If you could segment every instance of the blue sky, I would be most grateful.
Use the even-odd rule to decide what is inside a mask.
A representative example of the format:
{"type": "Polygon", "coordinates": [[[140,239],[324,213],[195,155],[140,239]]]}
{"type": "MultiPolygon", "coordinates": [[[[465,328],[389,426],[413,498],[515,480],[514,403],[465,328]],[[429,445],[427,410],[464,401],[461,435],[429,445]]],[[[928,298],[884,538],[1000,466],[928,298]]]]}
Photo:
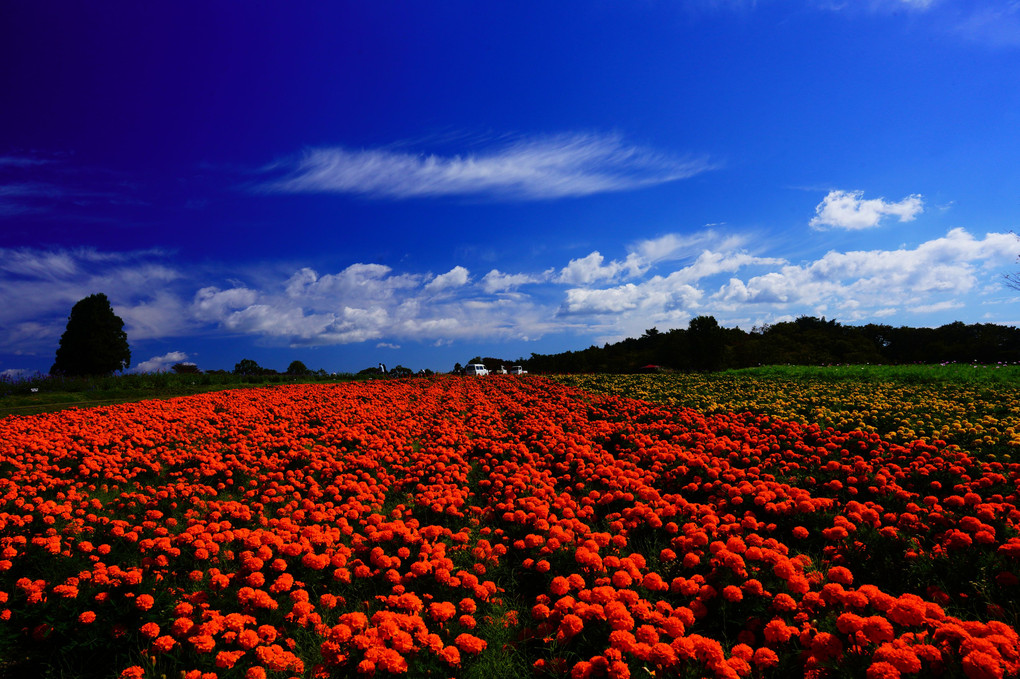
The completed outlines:
{"type": "Polygon", "coordinates": [[[1018,324],[1018,295],[1001,277],[1020,267],[1020,106],[1020,4],[1014,0],[718,0],[593,2],[226,3],[4,3],[0,20],[0,374],[48,370],[72,304],[92,292],[105,292],[126,323],[134,370],[165,369],[178,360],[228,370],[243,357],[283,371],[293,359],[332,371],[354,371],[379,363],[445,370],[478,354],[511,358],[569,350],[680,326],[703,313],[741,329],[813,314],[846,323],[933,326],[956,321],[1018,324]]]}

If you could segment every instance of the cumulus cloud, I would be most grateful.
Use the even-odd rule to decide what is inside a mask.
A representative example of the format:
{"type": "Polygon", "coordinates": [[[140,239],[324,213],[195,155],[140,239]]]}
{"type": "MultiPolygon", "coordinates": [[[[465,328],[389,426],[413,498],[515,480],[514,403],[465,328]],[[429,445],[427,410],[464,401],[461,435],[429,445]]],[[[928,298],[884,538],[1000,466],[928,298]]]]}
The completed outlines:
{"type": "Polygon", "coordinates": [[[601,252],[595,251],[584,257],[572,259],[559,273],[555,281],[563,284],[588,287],[600,282],[614,282],[622,278],[636,279],[645,275],[654,267],[670,261],[686,260],[692,263],[674,270],[668,280],[675,282],[692,282],[723,271],[732,271],[745,266],[760,264],[782,264],[785,260],[774,258],[763,258],[751,255],[741,249],[747,239],[740,236],[721,236],[713,231],[709,230],[689,235],[669,234],[652,239],[641,240],[629,245],[626,258],[606,262],[601,252]]]}
{"type": "Polygon", "coordinates": [[[160,356],[155,356],[136,365],[130,372],[141,373],[166,372],[170,370],[174,364],[187,362],[188,354],[181,351],[172,351],[160,356]]]}
{"type": "MultiPolygon", "coordinates": [[[[713,164],[702,158],[681,158],[625,143],[619,136],[589,134],[567,134],[555,136],[523,138],[504,146],[475,153],[453,155],[419,154],[384,148],[357,150],[340,147],[310,149],[296,162],[281,164],[288,174],[258,186],[262,190],[287,193],[346,193],[378,198],[405,198],[447,196],[479,196],[531,200],[551,199],[627,190],[684,179],[711,169],[713,164]]],[[[282,168],[278,163],[271,170],[282,168]]]]}
{"type": "Polygon", "coordinates": [[[598,251],[594,251],[583,258],[572,259],[561,271],[557,280],[561,283],[576,285],[587,285],[602,280],[613,280],[624,271],[633,276],[642,272],[642,265],[636,257],[630,255],[627,260],[621,262],[614,260],[604,265],[604,257],[598,251]]]}
{"type": "Polygon", "coordinates": [[[469,271],[465,268],[461,266],[456,266],[448,272],[437,276],[426,285],[425,290],[429,292],[436,293],[446,290],[463,286],[467,284],[469,276],[469,271]]]}
{"type": "Polygon", "coordinates": [[[923,210],[922,196],[914,193],[898,202],[888,202],[884,198],[864,199],[862,191],[848,191],[834,190],[829,192],[815,210],[817,215],[809,221],[810,226],[815,229],[836,228],[851,230],[859,230],[877,227],[884,216],[897,216],[900,222],[908,222],[914,220],[923,210]]]}
{"type": "Polygon", "coordinates": [[[799,265],[786,265],[779,269],[744,281],[734,278],[720,288],[713,299],[725,305],[756,304],[785,305],[799,304],[812,305],[849,299],[865,300],[874,308],[892,303],[908,304],[936,293],[968,294],[978,285],[978,268],[1005,265],[1015,257],[1016,243],[1010,234],[992,233],[979,240],[962,228],[952,230],[944,237],[925,242],[913,249],[831,252],[812,262],[799,265]]]}
{"type": "Polygon", "coordinates": [[[813,260],[793,264],[781,258],[754,255],[739,249],[705,248],[692,260],[670,272],[609,285],[603,280],[566,289],[559,316],[585,322],[609,341],[637,335],[650,326],[678,327],[697,314],[716,314],[721,320],[758,318],[773,323],[786,316],[825,315],[835,309],[844,322],[891,317],[902,310],[923,314],[955,309],[967,296],[986,294],[980,282],[994,276],[997,268],[1009,266],[1017,255],[1017,242],[1011,234],[994,233],[978,238],[961,228],[908,249],[829,252],[813,260]],[[738,275],[747,270],[754,275],[738,275]]]}
{"type": "Polygon", "coordinates": [[[470,285],[470,271],[461,265],[435,277],[396,273],[388,266],[358,263],[333,274],[322,275],[310,268],[300,269],[273,289],[271,284],[258,290],[244,286],[222,289],[211,285],[198,291],[192,304],[195,315],[227,331],[246,334],[295,345],[336,345],[374,340],[385,345],[397,340],[441,341],[469,337],[509,338],[538,337],[554,327],[527,298],[516,298],[509,303],[496,299],[475,299],[478,287],[470,285]]]}
{"type": "MultiPolygon", "coordinates": [[[[401,272],[382,264],[356,263],[326,274],[305,266],[282,271],[198,269],[174,265],[167,254],[60,250],[0,250],[0,282],[7,302],[0,307],[0,352],[50,354],[74,302],[93,292],[104,291],[126,323],[129,340],[206,335],[244,335],[266,344],[308,346],[372,342],[380,346],[475,340],[537,339],[549,334],[575,332],[612,339],[638,335],[647,327],[681,327],[693,316],[712,313],[723,322],[745,319],[776,321],[787,316],[820,315],[834,310],[843,321],[892,317],[906,313],[934,314],[977,303],[995,293],[994,282],[1013,267],[1019,246],[1012,233],[990,233],[979,237],[961,228],[907,248],[827,252],[798,263],[745,248],[751,239],[705,233],[686,236],[664,236],[633,242],[612,260],[597,252],[539,272],[505,272],[494,268],[476,281],[465,266],[454,266],[441,275],[401,272]]],[[[172,353],[145,360],[138,369],[158,369],[178,360],[172,353]]],[[[759,240],[755,247],[765,250],[768,241],[759,240]]]]}

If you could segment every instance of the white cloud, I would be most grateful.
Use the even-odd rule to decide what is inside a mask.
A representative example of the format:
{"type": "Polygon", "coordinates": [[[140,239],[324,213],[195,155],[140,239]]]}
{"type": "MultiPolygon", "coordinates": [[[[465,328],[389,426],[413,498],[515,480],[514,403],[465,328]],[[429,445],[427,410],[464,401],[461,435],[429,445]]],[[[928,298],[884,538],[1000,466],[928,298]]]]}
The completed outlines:
{"type": "Polygon", "coordinates": [[[626,270],[631,276],[641,273],[641,267],[636,257],[630,256],[625,262],[613,261],[603,265],[604,258],[598,251],[594,251],[583,258],[573,259],[562,269],[557,280],[562,283],[576,285],[587,285],[602,280],[612,280],[626,270]]]}
{"type": "Polygon", "coordinates": [[[438,275],[425,286],[425,290],[432,293],[436,293],[466,285],[469,277],[469,271],[465,268],[461,266],[456,266],[447,273],[438,275]]]}
{"type": "Polygon", "coordinates": [[[935,6],[939,0],[814,0],[814,4],[823,9],[837,11],[858,11],[883,12],[897,12],[904,9],[919,11],[923,12],[935,6]]]}
{"type": "Polygon", "coordinates": [[[504,273],[496,269],[492,269],[483,277],[481,282],[483,290],[487,293],[491,294],[510,291],[530,283],[540,282],[541,278],[527,274],[510,274],[504,273]]]}
{"type": "Polygon", "coordinates": [[[680,158],[624,143],[619,137],[588,134],[566,134],[557,136],[526,138],[496,149],[463,155],[443,156],[431,154],[417,154],[386,149],[354,150],[339,147],[310,149],[299,160],[287,167],[289,175],[260,185],[263,190],[290,193],[348,193],[380,198],[398,198],[477,195],[531,200],[552,199],[634,189],[687,178],[713,168],[706,159],[680,158]]]}
{"type": "Polygon", "coordinates": [[[977,3],[972,11],[957,20],[953,28],[954,32],[973,42],[985,47],[1004,48],[1014,48],[1020,45],[1020,3],[1015,0],[1007,0],[1003,2],[989,2],[977,3]]]}
{"type": "MultiPolygon", "coordinates": [[[[129,340],[191,336],[198,334],[244,335],[270,345],[312,346],[372,342],[383,347],[414,342],[443,344],[459,340],[536,339],[552,333],[576,333],[615,339],[638,335],[648,327],[680,327],[695,314],[712,314],[726,321],[835,313],[844,321],[897,317],[909,313],[936,313],[978,306],[983,299],[1002,295],[1001,274],[1014,266],[1020,243],[1011,233],[991,233],[978,237],[960,228],[911,247],[830,252],[796,263],[743,248],[751,239],[716,234],[670,235],[630,243],[616,260],[597,252],[539,272],[506,273],[494,268],[474,283],[468,269],[458,265],[437,276],[397,271],[382,264],[357,263],[324,275],[309,267],[280,272],[260,270],[216,272],[214,281],[210,270],[174,267],[162,254],[25,250],[0,250],[0,271],[6,304],[0,306],[0,352],[51,354],[73,303],[92,292],[105,291],[127,326],[129,340]]],[[[755,246],[765,250],[769,241],[758,238],[755,246]]],[[[156,357],[138,366],[157,366],[156,357]]]]}
{"type": "Polygon", "coordinates": [[[141,373],[166,372],[170,370],[174,364],[187,362],[188,354],[180,351],[173,351],[160,356],[155,356],[136,365],[130,372],[141,373]]]}
{"type": "Polygon", "coordinates": [[[815,261],[800,265],[786,265],[775,271],[751,278],[745,282],[735,278],[720,288],[713,299],[725,304],[816,304],[851,299],[866,300],[868,307],[884,307],[891,303],[905,305],[939,292],[969,293],[978,283],[978,267],[1003,266],[1015,258],[1017,243],[1010,234],[992,233],[979,240],[958,227],[943,237],[922,243],[914,249],[830,252],[815,261]]]}
{"type": "Polygon", "coordinates": [[[907,311],[920,314],[929,313],[961,308],[965,305],[957,300],[946,300],[944,301],[930,304],[910,306],[907,307],[907,311]]]}
{"type": "Polygon", "coordinates": [[[11,368],[0,371],[0,380],[4,380],[13,382],[31,377],[35,373],[27,369],[17,368],[11,368]]]}
{"type": "Polygon", "coordinates": [[[215,320],[220,319],[230,313],[252,306],[259,295],[256,291],[245,288],[234,288],[226,290],[220,290],[215,287],[206,287],[201,289],[196,293],[193,305],[194,315],[203,320],[215,320]]]}
{"type": "Polygon", "coordinates": [[[191,327],[187,313],[182,312],[177,291],[186,283],[182,272],[164,262],[169,254],[156,250],[110,253],[87,249],[61,249],[47,250],[36,248],[0,249],[0,286],[3,290],[4,303],[0,307],[0,350],[12,349],[34,353],[52,351],[52,345],[64,330],[69,312],[76,302],[92,293],[103,292],[109,298],[116,314],[123,318],[130,339],[182,334],[191,327]]]}
{"type": "Polygon", "coordinates": [[[608,289],[593,289],[577,288],[568,290],[566,294],[566,310],[571,313],[619,313],[636,308],[642,292],[640,288],[631,283],[626,285],[608,289]]]}
{"type": "Polygon", "coordinates": [[[886,201],[882,198],[874,199],[863,199],[863,191],[846,191],[834,190],[829,192],[816,208],[816,216],[811,219],[809,223],[812,228],[821,229],[828,227],[856,230],[872,228],[877,226],[884,216],[897,216],[900,222],[912,221],[923,209],[922,197],[918,194],[913,194],[896,203],[886,201]]]}
{"type": "Polygon", "coordinates": [[[746,241],[742,236],[734,235],[723,237],[713,230],[709,229],[692,234],[682,234],[670,233],[660,237],[636,242],[629,248],[632,254],[649,264],[689,257],[691,253],[700,251],[706,247],[715,247],[721,250],[727,251],[742,247],[746,241]]]}

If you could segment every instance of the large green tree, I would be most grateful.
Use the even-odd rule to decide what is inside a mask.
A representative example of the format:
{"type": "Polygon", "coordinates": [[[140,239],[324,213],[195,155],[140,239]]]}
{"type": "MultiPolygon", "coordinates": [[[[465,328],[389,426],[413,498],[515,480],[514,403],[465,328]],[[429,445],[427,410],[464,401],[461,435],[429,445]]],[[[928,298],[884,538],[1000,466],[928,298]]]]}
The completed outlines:
{"type": "Polygon", "coordinates": [[[51,374],[72,376],[105,375],[130,367],[130,352],[123,320],[115,314],[105,293],[97,293],[78,301],[72,308],[65,331],[60,340],[51,374]]]}
{"type": "Polygon", "coordinates": [[[233,373],[237,375],[261,375],[265,373],[265,369],[260,366],[257,362],[252,359],[245,358],[236,364],[233,373]]]}
{"type": "Polygon", "coordinates": [[[311,374],[311,372],[303,362],[299,360],[295,360],[290,363],[286,372],[287,375],[304,376],[311,374]]]}

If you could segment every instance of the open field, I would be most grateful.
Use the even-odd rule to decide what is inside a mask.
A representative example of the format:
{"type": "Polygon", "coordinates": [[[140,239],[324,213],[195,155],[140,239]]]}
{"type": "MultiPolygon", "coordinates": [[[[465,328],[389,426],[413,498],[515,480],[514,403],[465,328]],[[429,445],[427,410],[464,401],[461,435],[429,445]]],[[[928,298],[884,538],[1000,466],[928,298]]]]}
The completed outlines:
{"type": "MultiPolygon", "coordinates": [[[[720,392],[707,396],[712,414],[584,391],[539,378],[419,379],[230,390],[179,398],[0,420],[0,676],[231,678],[341,676],[676,676],[991,677],[1018,674],[1020,468],[996,447],[975,451],[939,441],[898,441],[903,432],[835,431],[750,412],[724,412],[720,392]]],[[[649,390],[648,398],[669,399],[651,383],[606,383],[605,390],[649,390]]],[[[787,393],[791,409],[808,396],[787,393]]]]}
{"type": "Polygon", "coordinates": [[[204,393],[225,389],[303,383],[317,383],[356,380],[355,376],[347,374],[327,377],[278,374],[270,375],[236,375],[227,373],[178,374],[162,372],[157,373],[65,378],[44,376],[14,380],[0,380],[0,416],[36,414],[75,407],[90,407],[204,393]]]}

